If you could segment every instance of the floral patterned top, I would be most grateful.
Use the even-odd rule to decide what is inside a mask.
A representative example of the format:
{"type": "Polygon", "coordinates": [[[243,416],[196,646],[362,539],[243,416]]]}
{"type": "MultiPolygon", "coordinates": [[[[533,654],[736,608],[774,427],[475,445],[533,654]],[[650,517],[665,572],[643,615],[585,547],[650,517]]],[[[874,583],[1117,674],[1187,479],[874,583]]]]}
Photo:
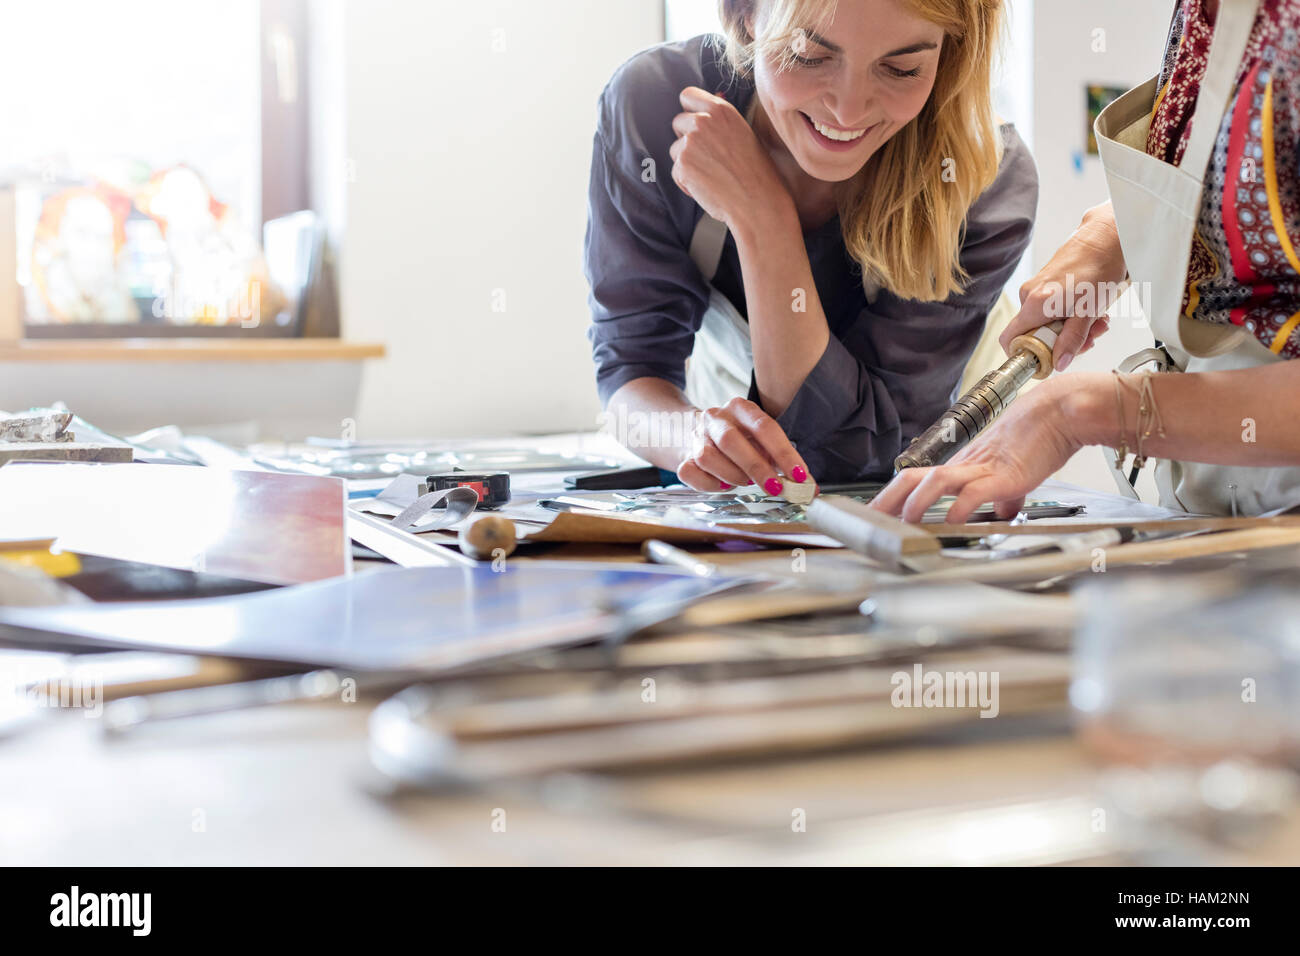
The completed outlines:
{"type": "MultiPolygon", "coordinates": [[[[1300,0],[1262,0],[1206,173],[1201,210],[1191,250],[1183,310],[1188,317],[1207,322],[1244,326],[1274,353],[1288,359],[1300,357],[1300,133],[1300,0]]],[[[1217,4],[1203,0],[1180,0],[1173,18],[1147,142],[1147,153],[1171,163],[1179,162],[1188,143],[1192,115],[1208,59],[1217,4]]]]}

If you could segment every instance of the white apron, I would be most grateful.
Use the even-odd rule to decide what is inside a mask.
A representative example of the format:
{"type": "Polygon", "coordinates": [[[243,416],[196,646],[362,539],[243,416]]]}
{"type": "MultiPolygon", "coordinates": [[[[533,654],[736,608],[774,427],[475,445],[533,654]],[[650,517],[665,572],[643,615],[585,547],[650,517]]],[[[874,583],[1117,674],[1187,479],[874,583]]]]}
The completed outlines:
{"type": "Polygon", "coordinates": [[[693,261],[710,287],[710,299],[700,327],[695,336],[693,351],[687,363],[685,395],[695,407],[705,409],[724,406],[732,397],[748,397],[753,368],[752,347],[748,323],[729,300],[711,284],[719,266],[727,234],[727,225],[705,213],[696,225],[689,251],[693,261]]]}
{"type": "MultiPolygon", "coordinates": [[[[687,362],[685,394],[693,406],[702,409],[724,406],[731,398],[748,396],[753,373],[752,341],[748,322],[728,299],[712,285],[721,261],[728,232],[727,225],[705,212],[696,224],[689,249],[689,255],[710,287],[710,298],[699,329],[695,336],[692,354],[687,362]]],[[[752,126],[758,99],[755,95],[745,115],[746,122],[752,126]]]]}
{"type": "MultiPolygon", "coordinates": [[[[1159,78],[1152,79],[1111,103],[1098,117],[1094,127],[1125,259],[1132,279],[1150,292],[1141,300],[1155,337],[1163,343],[1174,365],[1163,362],[1164,355],[1149,349],[1127,360],[1120,368],[1128,371],[1159,354],[1159,370],[1193,372],[1254,367],[1282,360],[1243,328],[1197,321],[1182,315],[1182,302],[1195,226],[1200,213],[1204,177],[1254,21],[1259,0],[1222,0],[1212,40],[1211,52],[1193,116],[1189,142],[1179,167],[1148,155],[1144,150],[1159,78]]],[[[1200,514],[1238,514],[1254,515],[1300,504],[1300,468],[1259,468],[1161,460],[1156,464],[1155,477],[1162,505],[1200,514]]]]}

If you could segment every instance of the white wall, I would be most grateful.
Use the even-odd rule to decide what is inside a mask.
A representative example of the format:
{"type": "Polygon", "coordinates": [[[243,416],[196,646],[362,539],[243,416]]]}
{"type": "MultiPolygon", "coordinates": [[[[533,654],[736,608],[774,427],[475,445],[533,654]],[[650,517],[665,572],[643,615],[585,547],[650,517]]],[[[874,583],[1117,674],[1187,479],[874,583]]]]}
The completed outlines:
{"type": "MultiPolygon", "coordinates": [[[[1098,157],[1086,153],[1087,116],[1085,86],[1092,82],[1126,89],[1144,82],[1158,72],[1173,6],[1172,0],[1034,0],[1033,24],[1034,72],[1033,149],[1040,175],[1040,199],[1032,255],[1035,270],[1041,268],[1078,225],[1084,210],[1107,199],[1105,179],[1098,157]]],[[[1117,319],[1092,351],[1074,361],[1070,370],[1103,371],[1111,369],[1126,356],[1152,344],[1150,329],[1130,319],[1117,319]]],[[[1114,490],[1113,482],[1098,449],[1085,449],[1058,474],[1058,478],[1105,490],[1114,490]]],[[[1151,499],[1148,475],[1138,486],[1151,499]]]]}
{"type": "Polygon", "coordinates": [[[664,0],[665,37],[668,41],[686,39],[703,33],[720,32],[720,24],[717,0],[664,0]]]}
{"type": "Polygon", "coordinates": [[[1106,185],[1098,157],[1086,154],[1086,84],[1095,83],[1126,89],[1145,81],[1158,72],[1173,4],[1170,0],[1089,0],[1085,4],[1068,0],[1035,0],[1033,22],[1034,64],[1034,123],[1033,147],[1041,179],[1039,214],[1033,249],[1034,264],[1040,268],[1077,226],[1083,210],[1106,199],[1106,185]],[[1076,156],[1081,160],[1081,168],[1075,169],[1076,156]]]}
{"type": "Polygon", "coordinates": [[[346,337],[387,343],[389,358],[366,366],[357,437],[493,434],[595,427],[599,407],[585,329],[589,321],[580,251],[586,222],[587,181],[598,94],[618,63],[662,38],[663,0],[505,0],[467,3],[444,0],[350,0],[346,3],[347,215],[341,259],[341,299],[346,337]]]}
{"type": "Polygon", "coordinates": [[[343,420],[353,417],[364,366],[359,361],[132,361],[121,358],[108,361],[37,361],[0,362],[0,409],[12,412],[63,402],[69,409],[96,426],[116,435],[126,435],[173,423],[192,433],[246,435],[248,439],[300,438],[310,435],[339,436],[343,420]]]}

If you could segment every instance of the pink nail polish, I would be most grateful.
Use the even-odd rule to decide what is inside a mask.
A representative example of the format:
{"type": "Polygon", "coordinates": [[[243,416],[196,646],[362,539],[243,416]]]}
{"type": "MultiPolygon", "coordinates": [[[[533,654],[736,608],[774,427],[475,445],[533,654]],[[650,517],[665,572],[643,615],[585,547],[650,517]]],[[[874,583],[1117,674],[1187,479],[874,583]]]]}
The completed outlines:
{"type": "Polygon", "coordinates": [[[732,485],[724,482],[720,482],[721,490],[729,490],[733,488],[732,485]]]}
{"type": "Polygon", "coordinates": [[[769,478],[764,484],[764,488],[770,496],[777,496],[783,491],[783,483],[778,478],[769,478]]]}
{"type": "Polygon", "coordinates": [[[807,471],[801,466],[796,466],[792,469],[791,476],[796,483],[803,483],[807,477],[807,471]]]}

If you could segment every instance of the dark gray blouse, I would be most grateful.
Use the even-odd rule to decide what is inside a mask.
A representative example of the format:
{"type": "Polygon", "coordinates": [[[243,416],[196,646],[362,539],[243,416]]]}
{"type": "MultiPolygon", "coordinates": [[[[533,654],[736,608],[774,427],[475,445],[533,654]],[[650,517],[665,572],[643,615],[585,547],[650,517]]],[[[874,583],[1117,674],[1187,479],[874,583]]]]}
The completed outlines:
{"type": "MultiPolygon", "coordinates": [[[[940,303],[902,299],[883,289],[868,302],[859,266],[846,252],[837,217],[804,237],[812,271],[831,334],[825,353],[777,420],[821,483],[851,481],[890,474],[894,457],[954,401],[963,369],[981,334],[987,317],[1030,240],[1037,202],[1037,172],[1031,156],[1012,126],[1001,127],[1005,149],[998,176],[969,211],[960,261],[971,277],[965,290],[940,303]]],[[[709,286],[688,255],[689,243],[702,209],[672,182],[669,149],[675,138],[670,122],[680,110],[679,92],[692,85],[722,94],[743,113],[755,92],[751,80],[734,76],[721,57],[721,37],[704,36],[645,49],[620,67],[602,93],[593,150],[585,256],[592,320],[589,331],[602,406],[623,385],[636,377],[658,377],[684,388],[686,363],[708,302],[709,286]]],[[[729,235],[713,285],[746,315],[743,284],[735,240],[729,235]]],[[[759,400],[752,378],[749,399],[759,400]]]]}

